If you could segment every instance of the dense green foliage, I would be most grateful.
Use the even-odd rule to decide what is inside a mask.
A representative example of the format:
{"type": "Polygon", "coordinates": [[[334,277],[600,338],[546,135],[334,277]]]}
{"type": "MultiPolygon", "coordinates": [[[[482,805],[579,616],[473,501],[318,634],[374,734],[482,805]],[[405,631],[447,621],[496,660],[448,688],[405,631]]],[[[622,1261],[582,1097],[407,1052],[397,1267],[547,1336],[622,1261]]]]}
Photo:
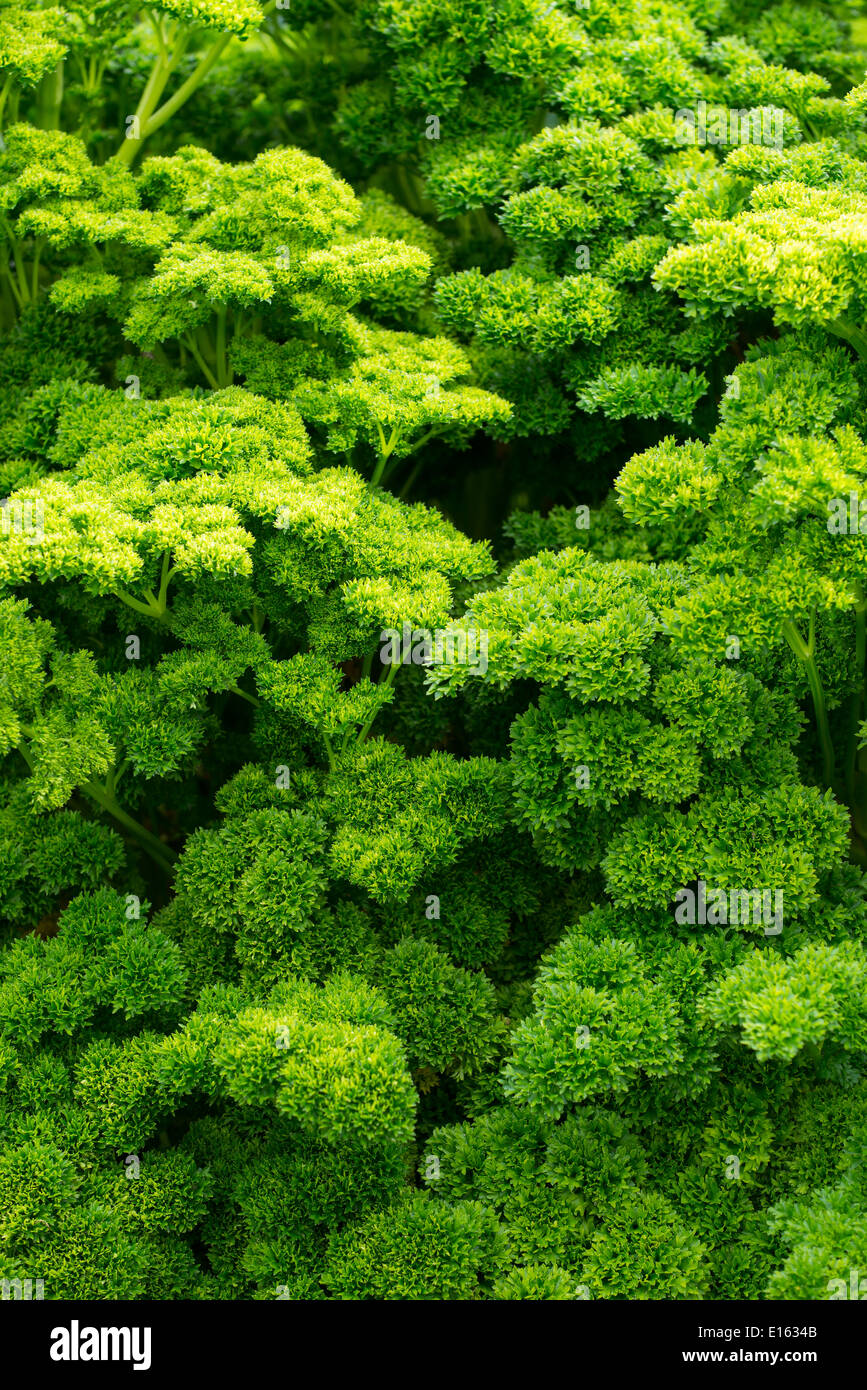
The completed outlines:
{"type": "Polygon", "coordinates": [[[867,1261],[867,430],[867,27],[851,4],[752,0],[155,0],[155,4],[0,1],[0,1074],[0,1280],[42,1280],[46,1299],[830,1299],[867,1261]]]}

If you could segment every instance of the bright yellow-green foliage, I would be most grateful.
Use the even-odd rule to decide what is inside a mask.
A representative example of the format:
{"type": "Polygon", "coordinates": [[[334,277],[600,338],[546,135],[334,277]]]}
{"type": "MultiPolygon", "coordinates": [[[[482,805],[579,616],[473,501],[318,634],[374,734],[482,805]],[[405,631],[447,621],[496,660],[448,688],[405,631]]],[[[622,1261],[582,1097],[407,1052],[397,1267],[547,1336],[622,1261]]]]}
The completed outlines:
{"type": "Polygon", "coordinates": [[[852,1274],[867,1267],[867,691],[867,52],[846,5],[795,0],[347,0],[0,3],[0,1281],[41,1280],[46,1300],[356,1301],[819,1300],[850,1296],[852,1274]]]}

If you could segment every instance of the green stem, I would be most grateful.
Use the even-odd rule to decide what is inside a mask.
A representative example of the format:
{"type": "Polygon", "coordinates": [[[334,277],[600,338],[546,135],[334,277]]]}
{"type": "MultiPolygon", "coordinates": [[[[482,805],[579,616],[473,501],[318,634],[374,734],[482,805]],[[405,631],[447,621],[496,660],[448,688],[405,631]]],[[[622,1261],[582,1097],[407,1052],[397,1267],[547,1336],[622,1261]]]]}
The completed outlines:
{"type": "Polygon", "coordinates": [[[211,363],[216,370],[217,364],[217,356],[215,342],[215,336],[213,340],[208,325],[201,324],[195,330],[193,337],[205,361],[211,363]]]}
{"type": "Polygon", "coordinates": [[[268,27],[266,33],[277,49],[279,57],[285,56],[292,60],[296,58],[300,49],[300,45],[296,39],[291,40],[275,27],[268,27]]]}
{"type": "Polygon", "coordinates": [[[114,590],[114,596],[131,608],[137,612],[149,617],[155,617],[154,606],[152,603],[144,603],[122,590],[114,590]]]}
{"type": "Polygon", "coordinates": [[[58,130],[60,123],[60,112],[64,89],[64,61],[62,58],[53,71],[46,73],[41,79],[38,97],[38,117],[40,128],[47,130],[58,130]]]}
{"type": "MultiPolygon", "coordinates": [[[[380,708],[376,708],[370,716],[360,732],[357,741],[357,745],[361,745],[366,739],[369,734],[380,708]]],[[[389,666],[388,674],[385,679],[381,684],[386,688],[390,688],[393,684],[397,673],[400,668],[400,663],[394,663],[389,666]]]]}
{"type": "Polygon", "coordinates": [[[31,301],[29,283],[28,283],[21,245],[16,240],[13,251],[15,262],[15,269],[18,280],[23,303],[28,305],[31,301]]]}
{"type": "Polygon", "coordinates": [[[34,764],[27,747],[22,741],[17,746],[17,750],[21,755],[31,772],[34,770],[34,764]]]}
{"type": "Polygon", "coordinates": [[[423,460],[419,459],[415,463],[413,468],[401,488],[398,494],[399,500],[404,500],[414,484],[423,466],[423,460]]]}
{"type": "Polygon", "coordinates": [[[8,239],[15,264],[15,273],[18,283],[18,291],[20,295],[22,306],[30,302],[30,289],[25,270],[21,244],[18,240],[12,227],[5,217],[0,217],[0,224],[8,239]]]}
{"type": "Polygon", "coordinates": [[[228,371],[226,347],[226,326],[227,310],[226,306],[220,306],[217,311],[216,355],[217,379],[223,387],[231,384],[228,371]]]}
{"type": "Polygon", "coordinates": [[[328,735],[323,733],[322,737],[325,744],[330,770],[334,772],[337,766],[333,748],[331,741],[328,735]]]}
{"type": "Polygon", "coordinates": [[[151,22],[154,28],[159,49],[159,56],[150,74],[135,113],[139,128],[138,137],[127,136],[117,153],[118,160],[130,167],[146,139],[156,127],[152,123],[153,114],[173,72],[183,57],[191,36],[189,31],[175,31],[175,45],[170,52],[169,41],[164,37],[158,16],[151,14],[151,22]]]}
{"type": "Polygon", "coordinates": [[[108,788],[92,781],[82,785],[81,790],[89,796],[133,836],[164,871],[171,872],[176,855],[169,847],[150,832],[121,808],[108,788]]]}
{"type": "MultiPolygon", "coordinates": [[[[382,475],[382,484],[388,483],[396,470],[407,458],[416,453],[428,442],[437,435],[437,429],[433,428],[421,436],[412,444],[411,448],[398,459],[393,459],[382,475]]],[[[406,485],[407,489],[415,479],[422,464],[417,463],[411,475],[410,482],[406,485]]]]}
{"type": "Polygon", "coordinates": [[[399,438],[399,428],[395,425],[387,441],[379,420],[375,421],[380,446],[378,453],[377,463],[369,484],[370,489],[378,485],[382,478],[388,461],[396,446],[399,438]]]}
{"type": "Polygon", "coordinates": [[[166,39],[163,32],[162,23],[162,18],[158,12],[149,7],[146,11],[154,32],[161,58],[167,62],[170,60],[170,54],[166,39]]]}
{"type": "MultiPolygon", "coordinates": [[[[129,766],[127,759],[119,767],[110,769],[105,786],[93,781],[82,784],[80,790],[87,794],[133,835],[165,872],[171,872],[176,855],[174,851],[131,817],[118,804],[114,796],[114,790],[120,778],[129,766]]],[[[34,762],[26,745],[22,741],[16,747],[32,773],[34,770],[34,762]]]]}
{"type": "Polygon", "coordinates": [[[167,592],[171,580],[177,572],[177,568],[170,568],[170,552],[167,548],[162,555],[159,592],[155,596],[151,590],[145,596],[145,602],[122,590],[114,590],[114,596],[135,611],[155,620],[164,622],[167,612],[167,592]]]}
{"type": "Polygon", "coordinates": [[[782,628],[783,635],[792,650],[802,663],[813,700],[817,729],[822,758],[823,780],[826,787],[833,787],[835,774],[835,760],[824,692],[815,657],[815,609],[811,612],[808,639],[806,643],[792,619],[785,619],[782,628]]]}
{"type": "MultiPolygon", "coordinates": [[[[20,305],[10,292],[10,283],[7,277],[0,280],[0,305],[2,305],[2,320],[4,324],[10,326],[14,323],[18,316],[20,305]]],[[[4,269],[0,265],[0,270],[4,269]]]]}
{"type": "Polygon", "coordinates": [[[134,115],[138,122],[138,136],[127,135],[117,153],[119,161],[128,166],[132,164],[144,140],[148,115],[156,104],[169,79],[171,71],[170,62],[161,53],[150,74],[134,115]]]}
{"type": "Polygon", "coordinates": [[[165,613],[167,606],[167,593],[170,581],[176,572],[176,568],[170,568],[170,552],[167,548],[163,553],[160,576],[160,587],[157,601],[161,616],[165,613]]]}
{"type": "Polygon", "coordinates": [[[198,347],[190,336],[186,336],[180,341],[187,347],[212,389],[216,390],[220,389],[220,383],[205,361],[198,347]]]}
{"type": "Polygon", "coordinates": [[[416,215],[421,212],[421,203],[414,185],[412,176],[406,167],[402,162],[397,162],[394,167],[395,175],[402,201],[407,210],[416,215]]]}
{"type": "Polygon", "coordinates": [[[111,786],[112,795],[116,793],[117,786],[122,778],[131,766],[130,759],[124,759],[118,767],[112,771],[111,786]]]}
{"type": "Polygon", "coordinates": [[[2,266],[0,268],[6,279],[7,285],[12,294],[19,311],[23,308],[23,302],[19,288],[8,266],[8,248],[4,247],[2,252],[4,259],[2,266]]]}
{"type": "Polygon", "coordinates": [[[259,700],[246,692],[237,685],[233,685],[229,687],[229,691],[247,701],[255,707],[259,705],[259,700]]]}
{"type": "Polygon", "coordinates": [[[846,779],[847,798],[856,831],[862,837],[867,829],[867,777],[858,772],[858,730],[863,706],[865,671],[867,664],[867,602],[863,587],[859,584],[856,588],[855,617],[856,631],[856,666],[858,685],[851,698],[847,744],[846,779]]]}
{"type": "Polygon", "coordinates": [[[0,91],[0,129],[2,129],[3,114],[7,100],[12,89],[13,76],[10,72],[6,78],[0,91]]]}
{"type": "Polygon", "coordinates": [[[31,301],[35,303],[38,296],[39,282],[38,278],[39,274],[40,261],[42,250],[45,244],[45,240],[41,238],[36,240],[35,245],[35,249],[31,277],[31,301]]]}
{"type": "Polygon", "coordinates": [[[385,486],[391,478],[395,470],[403,460],[401,459],[392,459],[390,463],[379,471],[378,482],[385,486]]]}
{"type": "Polygon", "coordinates": [[[858,355],[863,360],[867,360],[867,333],[859,326],[841,317],[825,321],[826,329],[850,343],[858,355]]]}
{"type": "Polygon", "coordinates": [[[227,46],[233,36],[229,34],[223,34],[216,40],[194,70],[172,97],[151,115],[142,129],[140,143],[152,134],[174,115],[177,111],[194,93],[202,83],[227,46]]]}

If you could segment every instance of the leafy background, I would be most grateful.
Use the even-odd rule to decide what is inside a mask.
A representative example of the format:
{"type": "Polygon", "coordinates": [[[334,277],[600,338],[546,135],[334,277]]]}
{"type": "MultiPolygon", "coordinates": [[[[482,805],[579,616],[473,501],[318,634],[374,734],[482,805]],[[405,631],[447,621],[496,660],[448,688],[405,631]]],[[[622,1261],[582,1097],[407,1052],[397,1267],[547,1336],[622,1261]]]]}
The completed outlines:
{"type": "Polygon", "coordinates": [[[856,5],[718,0],[497,0],[173,0],[26,5],[0,2],[0,489],[6,494],[0,531],[0,1277],[38,1280],[52,1299],[821,1299],[867,1261],[867,982],[864,533],[829,529],[829,505],[863,488],[867,341],[867,26],[856,5]],[[674,900],[700,883],[725,892],[764,887],[783,892],[784,927],[679,920],[674,900]],[[486,666],[383,664],[380,632],[404,628],[487,635],[486,666]],[[685,143],[675,113],[702,103],[742,112],[751,133],[734,143],[685,143]]]}

